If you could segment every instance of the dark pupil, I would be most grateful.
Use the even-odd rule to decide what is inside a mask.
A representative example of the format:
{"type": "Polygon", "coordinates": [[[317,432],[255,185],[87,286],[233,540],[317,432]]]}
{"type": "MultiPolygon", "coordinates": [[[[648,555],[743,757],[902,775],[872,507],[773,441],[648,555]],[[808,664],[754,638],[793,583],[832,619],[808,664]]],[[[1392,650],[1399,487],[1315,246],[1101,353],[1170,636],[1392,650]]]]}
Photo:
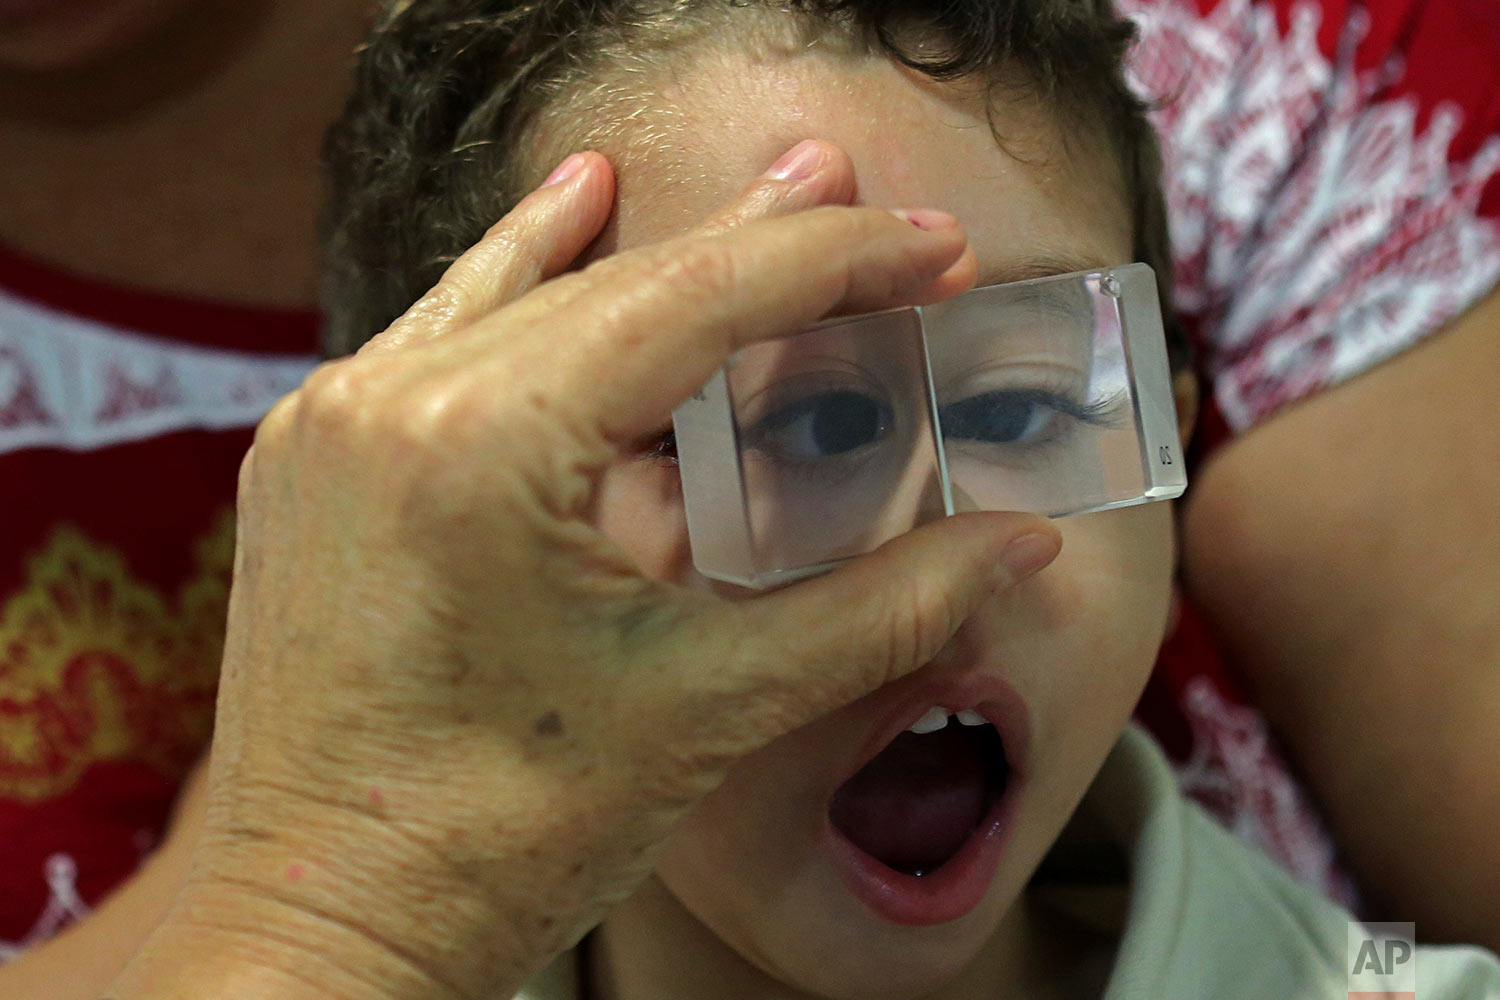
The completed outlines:
{"type": "Polygon", "coordinates": [[[944,408],[942,415],[944,436],[948,437],[991,442],[1007,442],[1017,440],[1026,429],[1031,418],[1034,402],[1025,396],[1012,393],[989,393],[958,402],[944,408]]]}
{"type": "Polygon", "coordinates": [[[837,392],[821,397],[813,409],[811,435],[818,452],[827,455],[840,454],[868,444],[878,438],[882,430],[882,408],[867,396],[850,392],[837,392]]]}

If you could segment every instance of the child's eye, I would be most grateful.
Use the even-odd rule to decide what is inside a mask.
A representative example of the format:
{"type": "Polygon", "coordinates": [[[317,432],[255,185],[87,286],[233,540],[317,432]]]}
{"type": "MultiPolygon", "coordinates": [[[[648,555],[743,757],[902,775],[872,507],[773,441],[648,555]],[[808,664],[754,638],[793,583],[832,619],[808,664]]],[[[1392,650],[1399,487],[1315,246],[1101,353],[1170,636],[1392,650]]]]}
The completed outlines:
{"type": "Polygon", "coordinates": [[[674,429],[668,427],[653,437],[646,439],[640,446],[638,450],[639,457],[650,460],[661,461],[675,464],[678,460],[677,447],[674,429]]]}
{"type": "Polygon", "coordinates": [[[889,407],[865,393],[842,390],[821,393],[800,399],[765,416],[752,427],[748,436],[753,447],[774,457],[798,461],[814,460],[844,455],[878,442],[891,432],[895,417],[889,407]]]}
{"type": "Polygon", "coordinates": [[[970,440],[988,444],[1011,443],[1025,444],[1033,441],[1044,434],[1065,408],[1066,403],[1051,394],[1032,391],[994,391],[971,397],[948,405],[940,410],[944,438],[970,440]]]}

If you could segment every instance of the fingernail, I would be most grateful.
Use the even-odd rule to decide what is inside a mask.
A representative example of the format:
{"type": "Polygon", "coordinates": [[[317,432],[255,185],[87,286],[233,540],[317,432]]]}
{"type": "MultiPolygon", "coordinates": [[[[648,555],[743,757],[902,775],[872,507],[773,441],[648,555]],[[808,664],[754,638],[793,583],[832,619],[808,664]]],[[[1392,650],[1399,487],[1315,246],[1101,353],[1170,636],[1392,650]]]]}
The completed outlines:
{"type": "Polygon", "coordinates": [[[580,153],[573,153],[563,160],[539,187],[547,187],[564,182],[579,172],[585,162],[585,157],[580,153]]]}
{"type": "Polygon", "coordinates": [[[1012,540],[1002,553],[995,574],[995,582],[1002,587],[1007,587],[1027,578],[1051,562],[1057,555],[1060,549],[1060,543],[1057,537],[1049,534],[1031,533],[1012,540]]]}
{"type": "Polygon", "coordinates": [[[948,213],[930,209],[897,209],[890,212],[897,217],[909,222],[916,227],[925,231],[931,231],[956,227],[958,222],[957,218],[948,213]]]}
{"type": "Polygon", "coordinates": [[[824,152],[816,140],[808,139],[799,143],[787,152],[768,169],[765,176],[769,178],[788,181],[800,181],[812,176],[824,159],[824,152]]]}

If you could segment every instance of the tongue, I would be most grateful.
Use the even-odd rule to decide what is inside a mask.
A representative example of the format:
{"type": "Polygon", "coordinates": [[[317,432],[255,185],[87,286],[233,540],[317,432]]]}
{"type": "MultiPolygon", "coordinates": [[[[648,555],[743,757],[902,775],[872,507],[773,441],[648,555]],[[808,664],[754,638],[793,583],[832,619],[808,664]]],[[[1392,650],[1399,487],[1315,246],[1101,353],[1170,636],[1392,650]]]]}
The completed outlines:
{"type": "Polygon", "coordinates": [[[942,730],[928,734],[904,733],[835,792],[830,807],[830,821],[856,846],[891,868],[911,874],[931,871],[958,852],[982,819],[990,803],[984,755],[986,736],[995,737],[992,726],[968,727],[952,722],[942,730]]]}

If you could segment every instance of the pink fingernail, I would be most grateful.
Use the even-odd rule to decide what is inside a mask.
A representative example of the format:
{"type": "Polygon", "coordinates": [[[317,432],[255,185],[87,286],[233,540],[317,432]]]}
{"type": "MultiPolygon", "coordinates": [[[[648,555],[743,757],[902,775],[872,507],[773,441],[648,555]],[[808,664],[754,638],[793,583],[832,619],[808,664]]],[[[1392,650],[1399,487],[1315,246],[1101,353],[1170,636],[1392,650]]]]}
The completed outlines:
{"type": "Polygon", "coordinates": [[[768,178],[789,181],[800,181],[812,176],[823,161],[825,156],[824,151],[816,140],[807,139],[794,146],[772,165],[765,173],[768,178]]]}
{"type": "Polygon", "coordinates": [[[1031,533],[1015,539],[1005,548],[996,564],[992,568],[992,582],[998,589],[1005,589],[1029,577],[1053,561],[1059,553],[1060,541],[1057,536],[1039,533],[1031,533]]]}
{"type": "Polygon", "coordinates": [[[573,153],[563,160],[539,187],[547,187],[564,182],[579,172],[585,163],[585,156],[580,153],[573,153]]]}
{"type": "Polygon", "coordinates": [[[949,213],[930,209],[891,210],[893,215],[904,220],[925,231],[931,231],[956,227],[959,221],[949,213]]]}

